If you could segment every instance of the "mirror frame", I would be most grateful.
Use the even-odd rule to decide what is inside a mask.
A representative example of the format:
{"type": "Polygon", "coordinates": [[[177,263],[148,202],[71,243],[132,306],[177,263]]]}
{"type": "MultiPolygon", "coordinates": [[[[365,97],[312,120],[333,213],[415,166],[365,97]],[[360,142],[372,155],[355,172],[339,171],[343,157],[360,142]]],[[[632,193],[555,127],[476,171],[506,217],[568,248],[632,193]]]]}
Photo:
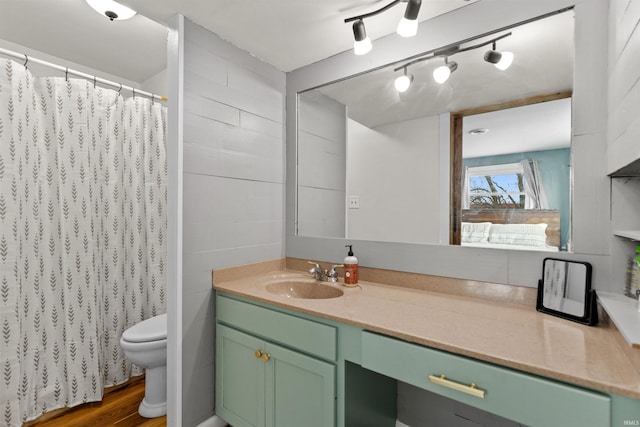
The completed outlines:
{"type": "Polygon", "coordinates": [[[592,326],[596,324],[598,320],[596,302],[596,294],[591,288],[592,267],[590,263],[586,262],[576,261],[554,258],[545,258],[543,261],[542,277],[539,281],[537,292],[536,310],[540,312],[548,314],[568,320],[592,326]],[[545,285],[544,281],[546,264],[550,261],[560,261],[570,264],[585,265],[585,279],[584,288],[585,292],[584,299],[584,314],[581,316],[574,315],[561,311],[545,307],[543,303],[544,299],[544,291],[545,285]]]}
{"type": "MultiPolygon", "coordinates": [[[[297,93],[360,74],[426,51],[536,19],[565,8],[573,8],[575,16],[575,39],[572,144],[574,174],[572,211],[579,214],[572,216],[572,257],[584,259],[594,265],[594,281],[600,274],[604,283],[611,269],[610,256],[612,240],[609,223],[609,204],[596,202],[610,199],[610,180],[606,173],[606,138],[607,106],[602,100],[607,98],[607,61],[592,52],[608,52],[608,4],[599,0],[494,0],[490,2],[477,2],[420,24],[418,35],[408,40],[394,34],[375,40],[373,52],[363,56],[355,56],[351,50],[287,73],[286,118],[286,231],[284,253],[286,257],[323,261],[340,261],[344,255],[342,251],[345,244],[352,244],[362,266],[479,281],[525,286],[535,288],[540,275],[539,266],[546,254],[524,251],[490,250],[457,246],[398,243],[296,236],[297,93]]],[[[441,217],[448,223],[450,142],[448,135],[440,149],[441,180],[446,188],[446,199],[439,201],[444,207],[441,217]]],[[[351,37],[347,27],[345,37],[351,37]]],[[[448,240],[448,233],[441,240],[448,240]]]]}

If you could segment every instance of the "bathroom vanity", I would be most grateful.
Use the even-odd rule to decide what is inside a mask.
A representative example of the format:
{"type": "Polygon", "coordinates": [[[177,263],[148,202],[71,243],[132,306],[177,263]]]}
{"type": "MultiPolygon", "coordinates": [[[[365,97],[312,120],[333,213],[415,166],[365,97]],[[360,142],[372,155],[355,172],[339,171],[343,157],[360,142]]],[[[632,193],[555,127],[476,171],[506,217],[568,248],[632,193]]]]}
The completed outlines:
{"type": "Polygon", "coordinates": [[[401,381],[528,426],[591,426],[598,427],[632,425],[640,420],[640,374],[636,349],[624,349],[615,329],[607,326],[589,327],[536,312],[519,288],[469,282],[462,287],[475,288],[464,296],[426,290],[423,286],[406,287],[367,282],[356,288],[346,288],[338,284],[320,284],[338,289],[343,294],[330,298],[315,298],[295,296],[282,290],[274,293],[272,283],[309,280],[302,271],[244,272],[242,266],[213,277],[216,295],[216,413],[235,426],[395,426],[397,381],[401,381]],[[513,288],[514,296],[496,296],[513,288]]]}

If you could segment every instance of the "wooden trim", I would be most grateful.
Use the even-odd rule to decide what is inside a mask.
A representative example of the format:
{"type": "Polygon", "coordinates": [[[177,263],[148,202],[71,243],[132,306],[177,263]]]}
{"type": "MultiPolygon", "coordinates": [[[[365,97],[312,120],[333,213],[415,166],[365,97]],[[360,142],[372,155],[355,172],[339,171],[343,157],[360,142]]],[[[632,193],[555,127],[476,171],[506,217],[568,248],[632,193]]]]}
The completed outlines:
{"type": "Polygon", "coordinates": [[[461,225],[461,216],[462,176],[462,150],[463,128],[463,116],[451,115],[451,146],[450,189],[450,243],[454,245],[460,245],[461,241],[461,235],[460,231],[461,225]]]}
{"type": "Polygon", "coordinates": [[[570,98],[572,95],[572,91],[564,91],[548,94],[538,95],[525,98],[487,105],[458,111],[451,113],[452,116],[461,117],[480,114],[525,106],[561,99],[570,98]]]}
{"type": "Polygon", "coordinates": [[[455,245],[460,245],[461,206],[462,180],[463,117],[497,111],[545,102],[561,99],[570,98],[572,95],[572,91],[563,91],[549,94],[538,95],[520,99],[497,103],[469,109],[452,112],[450,116],[451,130],[450,167],[451,171],[450,188],[450,244],[455,245]]]}

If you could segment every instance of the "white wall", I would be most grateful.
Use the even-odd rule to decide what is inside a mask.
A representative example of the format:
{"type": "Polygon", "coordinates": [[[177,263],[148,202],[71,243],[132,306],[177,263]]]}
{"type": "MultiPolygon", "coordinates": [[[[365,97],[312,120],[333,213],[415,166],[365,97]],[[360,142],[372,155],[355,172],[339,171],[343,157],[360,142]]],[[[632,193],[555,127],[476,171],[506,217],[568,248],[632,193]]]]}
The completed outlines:
{"type": "Polygon", "coordinates": [[[298,160],[299,167],[298,172],[298,231],[301,235],[312,236],[341,237],[345,236],[345,176],[346,154],[346,125],[347,115],[345,105],[315,91],[311,91],[300,95],[298,132],[299,144],[305,149],[299,151],[298,160]]]}
{"type": "Polygon", "coordinates": [[[452,399],[403,382],[398,382],[398,420],[407,426],[416,427],[422,426],[471,427],[485,426],[496,427],[523,427],[520,424],[452,399]]]}
{"type": "Polygon", "coordinates": [[[636,0],[610,0],[610,6],[609,23],[610,27],[609,42],[609,100],[608,123],[608,172],[614,172],[626,165],[633,159],[640,158],[640,145],[637,141],[640,136],[640,116],[637,112],[640,108],[640,30],[637,26],[640,16],[640,3],[636,0]]]}
{"type": "Polygon", "coordinates": [[[141,83],[140,85],[141,89],[155,94],[161,96],[167,96],[168,92],[168,73],[166,68],[165,68],[141,83]]]}
{"type": "Polygon", "coordinates": [[[182,426],[194,426],[214,413],[214,351],[215,333],[214,303],[211,280],[212,269],[256,262],[283,257],[284,185],[284,106],[285,74],[224,41],[214,34],[185,19],[183,37],[184,45],[183,75],[173,70],[169,80],[181,79],[183,103],[177,107],[183,115],[183,131],[171,144],[183,141],[183,159],[181,216],[177,215],[172,219],[181,221],[182,232],[181,245],[181,275],[176,286],[181,287],[181,335],[174,342],[181,347],[182,426]]]}
{"type": "Polygon", "coordinates": [[[439,211],[439,116],[433,116],[381,126],[371,129],[353,120],[348,121],[347,182],[347,197],[359,196],[360,209],[347,209],[348,229],[347,238],[354,239],[415,243],[438,243],[439,211]]]}
{"type": "MultiPolygon", "coordinates": [[[[614,172],[627,165],[640,157],[640,80],[640,13],[640,0],[611,0],[609,18],[609,89],[608,112],[608,171],[614,172]]],[[[612,178],[611,214],[612,213],[612,230],[640,230],[640,178],[621,178],[612,178]]],[[[634,256],[637,243],[623,238],[614,237],[612,242],[611,277],[611,291],[621,292],[624,281],[627,261],[634,256]]]]}

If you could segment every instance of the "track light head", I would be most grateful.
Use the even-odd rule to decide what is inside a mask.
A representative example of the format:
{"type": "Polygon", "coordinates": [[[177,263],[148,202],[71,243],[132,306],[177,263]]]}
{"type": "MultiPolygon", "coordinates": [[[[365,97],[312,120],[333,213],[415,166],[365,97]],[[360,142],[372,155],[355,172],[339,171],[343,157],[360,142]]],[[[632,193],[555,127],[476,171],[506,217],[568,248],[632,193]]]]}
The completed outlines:
{"type": "Polygon", "coordinates": [[[492,64],[497,68],[504,71],[509,68],[513,61],[514,56],[512,52],[500,52],[496,50],[496,45],[494,41],[493,45],[492,50],[487,51],[484,56],[484,60],[492,64]]]}
{"type": "Polygon", "coordinates": [[[407,74],[407,70],[405,67],[404,71],[404,75],[397,77],[394,83],[394,85],[397,91],[402,93],[407,91],[413,81],[414,77],[413,75],[407,74]]]}
{"type": "Polygon", "coordinates": [[[354,43],[354,53],[357,55],[363,55],[367,53],[372,49],[372,45],[371,41],[367,35],[363,19],[359,19],[353,23],[354,43]]]}
{"type": "Polygon", "coordinates": [[[355,41],[362,41],[367,37],[363,19],[357,19],[359,20],[355,21],[352,27],[353,29],[354,37],[355,41]]]}
{"type": "Polygon", "coordinates": [[[458,68],[458,64],[454,61],[448,63],[448,59],[445,59],[445,64],[441,66],[436,68],[433,72],[433,78],[437,83],[442,84],[447,81],[452,73],[458,68]]]}
{"type": "Polygon", "coordinates": [[[417,20],[417,19],[421,5],[421,0],[407,0],[407,6],[405,10],[404,18],[405,18],[409,20],[417,20]]]}
{"type": "Polygon", "coordinates": [[[417,35],[418,23],[417,18],[421,5],[421,0],[407,0],[407,6],[403,17],[400,21],[397,28],[397,32],[400,36],[405,37],[409,37],[417,35]]]}

